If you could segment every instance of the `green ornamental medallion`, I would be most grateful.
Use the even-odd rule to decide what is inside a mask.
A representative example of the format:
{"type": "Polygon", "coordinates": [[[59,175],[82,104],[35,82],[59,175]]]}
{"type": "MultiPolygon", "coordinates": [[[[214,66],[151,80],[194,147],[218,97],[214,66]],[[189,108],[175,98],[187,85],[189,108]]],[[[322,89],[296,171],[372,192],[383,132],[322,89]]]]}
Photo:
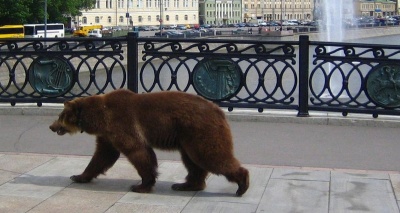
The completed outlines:
{"type": "Polygon", "coordinates": [[[39,57],[33,61],[28,71],[29,75],[29,82],[33,89],[40,94],[44,96],[50,97],[54,97],[63,95],[69,91],[72,87],[74,83],[74,74],[72,66],[65,60],[59,57],[39,57]]]}
{"type": "Polygon", "coordinates": [[[400,106],[400,66],[391,64],[392,65],[384,64],[378,66],[373,69],[367,77],[367,82],[366,87],[368,96],[370,97],[373,102],[379,106],[383,107],[394,108],[400,106]]]}
{"type": "Polygon", "coordinates": [[[207,99],[217,101],[227,99],[233,96],[238,93],[242,84],[242,75],[240,67],[234,63],[230,60],[222,59],[204,59],[195,66],[193,73],[193,84],[196,91],[201,95],[207,99]]]}

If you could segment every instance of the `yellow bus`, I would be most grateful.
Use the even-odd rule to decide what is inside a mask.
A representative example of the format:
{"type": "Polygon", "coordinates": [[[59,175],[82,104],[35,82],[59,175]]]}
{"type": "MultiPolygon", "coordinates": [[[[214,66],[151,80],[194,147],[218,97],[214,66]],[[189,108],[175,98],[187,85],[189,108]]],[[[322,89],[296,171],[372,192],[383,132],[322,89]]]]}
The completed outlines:
{"type": "Polygon", "coordinates": [[[83,37],[87,37],[88,36],[88,32],[91,30],[97,29],[101,29],[104,27],[101,25],[82,25],[80,26],[74,31],[73,36],[83,37]]]}
{"type": "Polygon", "coordinates": [[[4,25],[0,26],[0,38],[24,38],[24,26],[22,25],[4,25]]]}

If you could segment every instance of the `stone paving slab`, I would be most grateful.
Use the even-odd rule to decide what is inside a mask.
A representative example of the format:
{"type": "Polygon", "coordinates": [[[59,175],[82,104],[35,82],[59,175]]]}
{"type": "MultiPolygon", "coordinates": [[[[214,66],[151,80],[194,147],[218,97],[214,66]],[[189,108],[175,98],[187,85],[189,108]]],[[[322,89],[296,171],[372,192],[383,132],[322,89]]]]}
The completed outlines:
{"type": "Polygon", "coordinates": [[[0,203],[0,212],[36,212],[94,212],[120,213],[129,212],[177,212],[220,212],[224,213],[271,212],[330,212],[399,212],[400,172],[364,171],[290,167],[277,167],[262,165],[243,165],[249,169],[251,177],[249,190],[241,197],[234,196],[237,189],[236,184],[230,183],[222,176],[210,175],[207,180],[207,187],[204,191],[194,192],[178,192],[171,189],[172,183],[183,182],[187,172],[181,162],[173,161],[160,161],[159,168],[160,175],[153,192],[148,194],[139,194],[128,191],[131,185],[140,183],[140,179],[133,167],[125,158],[121,158],[107,173],[87,184],[80,184],[74,183],[68,178],[72,175],[81,173],[90,160],[90,157],[25,154],[0,153],[0,203]]]}
{"type": "Polygon", "coordinates": [[[337,173],[332,173],[331,186],[330,212],[346,212],[350,211],[359,212],[398,212],[399,210],[394,193],[394,189],[388,175],[386,174],[359,174],[337,173]]]}

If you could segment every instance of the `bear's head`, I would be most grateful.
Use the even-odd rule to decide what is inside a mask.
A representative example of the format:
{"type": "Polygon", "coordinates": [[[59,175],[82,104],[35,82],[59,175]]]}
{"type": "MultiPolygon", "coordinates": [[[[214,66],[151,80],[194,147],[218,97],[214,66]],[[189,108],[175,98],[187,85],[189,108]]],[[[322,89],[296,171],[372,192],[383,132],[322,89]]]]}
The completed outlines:
{"type": "Polygon", "coordinates": [[[52,131],[57,133],[59,135],[63,135],[67,133],[73,134],[79,132],[79,131],[83,132],[81,125],[81,108],[80,104],[79,99],[75,99],[75,100],[65,102],[63,111],[59,114],[59,118],[49,127],[52,131]]]}

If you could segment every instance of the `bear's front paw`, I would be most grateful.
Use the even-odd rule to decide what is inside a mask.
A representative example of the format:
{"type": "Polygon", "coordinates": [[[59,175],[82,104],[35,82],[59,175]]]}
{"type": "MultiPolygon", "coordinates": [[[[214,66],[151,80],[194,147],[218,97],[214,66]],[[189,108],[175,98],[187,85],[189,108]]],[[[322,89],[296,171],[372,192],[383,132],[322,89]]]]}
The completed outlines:
{"type": "Polygon", "coordinates": [[[190,183],[186,182],[186,183],[177,184],[173,184],[171,188],[176,191],[198,191],[203,190],[206,186],[205,182],[204,182],[197,184],[190,183]]]}
{"type": "Polygon", "coordinates": [[[130,190],[133,192],[142,193],[150,193],[152,190],[152,186],[147,186],[142,184],[140,185],[135,185],[131,186],[130,190]]]}
{"type": "Polygon", "coordinates": [[[74,175],[69,178],[75,182],[80,183],[87,183],[91,181],[91,179],[89,178],[85,178],[84,176],[80,175],[74,175]]]}

